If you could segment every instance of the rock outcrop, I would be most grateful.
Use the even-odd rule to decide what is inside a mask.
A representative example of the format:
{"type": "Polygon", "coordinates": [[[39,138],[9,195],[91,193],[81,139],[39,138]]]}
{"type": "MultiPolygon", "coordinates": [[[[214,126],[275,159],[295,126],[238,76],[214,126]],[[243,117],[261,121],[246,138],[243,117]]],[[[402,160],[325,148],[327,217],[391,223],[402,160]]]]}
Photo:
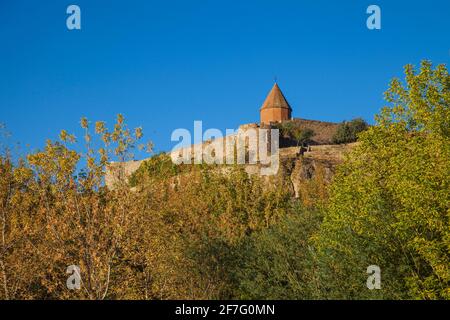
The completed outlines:
{"type": "MultiPolygon", "coordinates": [[[[351,151],[358,143],[349,143],[351,144],[331,145],[322,145],[310,146],[306,150],[298,147],[280,148],[280,164],[279,169],[276,175],[262,177],[269,187],[274,186],[283,186],[289,189],[293,197],[298,198],[306,205],[313,204],[317,199],[326,198],[326,187],[331,181],[338,165],[343,161],[345,154],[351,151]]],[[[114,173],[120,172],[128,177],[139,168],[143,161],[132,161],[125,163],[114,163],[110,165],[107,172],[106,181],[108,187],[113,188],[115,178],[114,173]]],[[[245,171],[250,175],[260,175],[261,164],[245,164],[245,171]]],[[[224,167],[223,174],[228,173],[226,167],[224,167]]]]}

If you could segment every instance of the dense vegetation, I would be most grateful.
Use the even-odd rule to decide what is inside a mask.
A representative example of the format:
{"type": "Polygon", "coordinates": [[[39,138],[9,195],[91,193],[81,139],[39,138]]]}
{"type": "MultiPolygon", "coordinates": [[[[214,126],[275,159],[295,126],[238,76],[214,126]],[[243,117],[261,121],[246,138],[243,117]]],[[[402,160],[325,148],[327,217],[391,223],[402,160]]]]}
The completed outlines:
{"type": "Polygon", "coordinates": [[[332,139],[332,142],[336,144],[349,143],[356,142],[358,138],[358,134],[364,131],[369,127],[366,121],[360,118],[357,118],[350,121],[345,121],[340,124],[339,125],[335,134],[332,139]]]}
{"type": "Polygon", "coordinates": [[[433,67],[425,61],[418,72],[408,64],[405,81],[394,79],[385,95],[389,105],[376,117],[377,123],[358,135],[360,143],[340,167],[328,191],[328,200],[311,205],[292,198],[282,180],[269,188],[258,176],[248,176],[240,166],[215,167],[201,166],[174,166],[164,153],[151,159],[132,178],[132,189],[119,166],[115,189],[104,188],[104,174],[108,161],[129,159],[142,136],[142,129],[128,130],[121,115],[111,132],[103,122],[97,122],[92,135],[89,121],[82,119],[86,150],[82,153],[74,151],[75,137],[63,131],[59,142],[48,141],[45,149],[14,162],[6,150],[0,157],[0,299],[305,299],[450,299],[450,176],[450,78],[444,65],[433,67]],[[381,269],[381,290],[369,290],[366,286],[368,265],[378,265],[381,269]],[[71,265],[80,266],[81,290],[68,290],[66,268],[71,265]],[[94,150],[101,140],[103,147],[94,150]]]}
{"type": "Polygon", "coordinates": [[[295,122],[290,120],[280,123],[273,124],[275,128],[279,129],[281,138],[289,139],[295,142],[297,146],[303,146],[309,142],[311,138],[315,135],[314,130],[306,128],[302,128],[295,123],[295,122]]]}

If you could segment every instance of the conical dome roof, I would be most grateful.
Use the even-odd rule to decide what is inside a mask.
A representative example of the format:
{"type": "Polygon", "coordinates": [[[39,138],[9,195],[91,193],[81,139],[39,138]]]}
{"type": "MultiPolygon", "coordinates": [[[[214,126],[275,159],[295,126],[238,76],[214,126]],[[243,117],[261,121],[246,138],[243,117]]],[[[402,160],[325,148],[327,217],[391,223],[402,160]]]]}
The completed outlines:
{"type": "Polygon", "coordinates": [[[264,109],[276,108],[287,109],[292,110],[292,109],[281,91],[276,82],[268,95],[261,108],[261,110],[264,109]]]}

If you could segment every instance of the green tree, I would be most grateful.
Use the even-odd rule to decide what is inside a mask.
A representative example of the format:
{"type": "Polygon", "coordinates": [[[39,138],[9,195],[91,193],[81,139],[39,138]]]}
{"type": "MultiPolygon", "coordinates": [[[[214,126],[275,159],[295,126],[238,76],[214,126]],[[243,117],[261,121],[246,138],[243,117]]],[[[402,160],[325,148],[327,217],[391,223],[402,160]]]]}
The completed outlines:
{"type": "Polygon", "coordinates": [[[280,135],[285,138],[292,139],[297,143],[297,146],[303,145],[309,141],[315,134],[313,130],[308,128],[302,128],[297,124],[293,121],[287,121],[275,124],[275,128],[278,128],[280,131],[280,135]]]}
{"type": "Polygon", "coordinates": [[[302,146],[310,140],[314,135],[314,131],[311,129],[302,129],[297,127],[292,130],[292,135],[296,142],[297,142],[297,146],[302,145],[302,146]]]}
{"type": "Polygon", "coordinates": [[[426,299],[450,299],[450,229],[449,225],[450,211],[450,151],[449,130],[450,110],[449,73],[443,64],[433,69],[431,62],[424,61],[418,72],[410,64],[405,67],[406,78],[404,82],[394,78],[384,96],[391,105],[383,108],[380,114],[376,117],[377,125],[360,134],[361,143],[340,168],[331,187],[330,204],[317,241],[321,254],[323,292],[334,298],[403,298],[426,299]],[[370,265],[378,265],[381,269],[383,289],[370,291],[366,287],[366,268],[370,265]]]}
{"type": "Polygon", "coordinates": [[[367,122],[361,118],[356,118],[349,122],[345,121],[341,123],[338,127],[336,132],[331,141],[336,144],[349,143],[357,141],[358,135],[361,132],[365,131],[368,127],[367,122]]]}
{"type": "Polygon", "coordinates": [[[282,217],[278,223],[246,238],[235,251],[235,259],[238,263],[234,264],[235,268],[231,271],[235,284],[234,299],[313,299],[319,296],[318,287],[318,279],[315,258],[315,250],[311,238],[318,230],[322,217],[319,211],[301,209],[298,205],[294,205],[286,216],[282,217]]]}

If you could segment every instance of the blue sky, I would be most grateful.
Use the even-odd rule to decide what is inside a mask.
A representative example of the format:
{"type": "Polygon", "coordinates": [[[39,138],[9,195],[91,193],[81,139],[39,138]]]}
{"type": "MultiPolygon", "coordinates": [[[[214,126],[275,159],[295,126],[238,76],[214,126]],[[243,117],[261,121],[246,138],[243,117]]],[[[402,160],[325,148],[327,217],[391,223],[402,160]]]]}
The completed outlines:
{"type": "Polygon", "coordinates": [[[0,0],[0,121],[6,124],[14,139],[34,149],[42,147],[47,138],[55,139],[62,128],[81,136],[78,126],[80,117],[85,116],[93,121],[104,120],[111,125],[116,113],[123,113],[131,127],[142,126],[147,138],[153,140],[157,150],[169,150],[177,143],[170,141],[171,132],[177,128],[193,129],[193,120],[202,120],[204,128],[236,128],[240,124],[258,121],[260,107],[276,76],[280,86],[291,105],[295,117],[332,121],[340,121],[360,116],[371,122],[375,113],[383,106],[383,94],[391,77],[402,76],[402,66],[408,63],[419,64],[421,59],[430,59],[436,64],[450,62],[450,0],[408,1],[363,1],[359,0],[325,1],[242,0],[178,1],[110,1],[76,0],[71,1],[0,0]],[[66,27],[66,9],[71,3],[81,7],[82,30],[69,31],[66,27]],[[378,4],[382,11],[382,30],[366,29],[366,8],[371,4],[378,4]]]}

